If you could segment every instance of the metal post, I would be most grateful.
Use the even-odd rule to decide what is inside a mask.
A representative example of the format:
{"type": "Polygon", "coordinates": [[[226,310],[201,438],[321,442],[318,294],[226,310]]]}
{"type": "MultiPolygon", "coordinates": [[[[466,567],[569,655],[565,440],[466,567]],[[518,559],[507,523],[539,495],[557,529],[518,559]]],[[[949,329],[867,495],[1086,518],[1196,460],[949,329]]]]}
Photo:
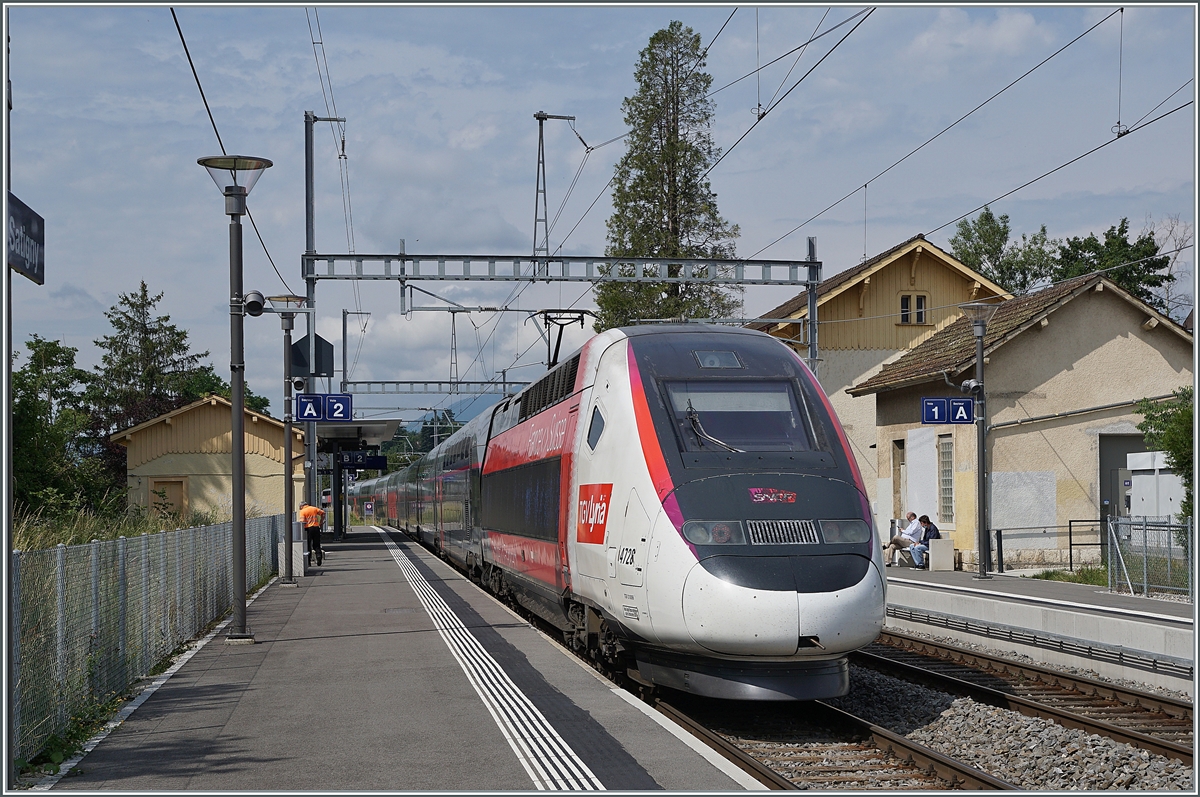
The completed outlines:
{"type": "MultiPolygon", "coordinates": [[[[305,110],[305,175],[306,255],[315,255],[314,165],[314,133],[315,113],[305,110]]],[[[317,475],[317,456],[316,423],[311,421],[306,424],[305,458],[307,502],[314,506],[320,506],[320,496],[317,475]]],[[[308,347],[308,373],[306,377],[306,391],[315,392],[316,354],[316,324],[315,313],[309,312],[306,316],[306,324],[308,347]]],[[[315,308],[315,277],[305,273],[306,287],[306,308],[315,308]]]]}
{"type": "Polygon", "coordinates": [[[1148,596],[1148,522],[1146,516],[1143,516],[1143,520],[1142,524],[1143,528],[1143,597],[1148,596]]]}
{"type": "Polygon", "coordinates": [[[67,715],[66,672],[66,643],[67,631],[66,627],[65,564],[66,548],[65,544],[59,543],[56,548],[55,590],[56,600],[56,639],[54,669],[54,676],[56,687],[56,730],[64,729],[67,715]]]}
{"type": "Polygon", "coordinates": [[[140,554],[141,576],[140,595],[141,609],[139,662],[135,672],[139,677],[150,670],[149,641],[150,602],[149,597],[149,537],[148,532],[142,532],[141,537],[140,554]]]}
{"type": "Polygon", "coordinates": [[[984,338],[987,322],[973,321],[973,329],[976,340],[976,379],[979,384],[976,398],[977,450],[977,538],[979,564],[977,578],[982,579],[992,578],[987,571],[990,558],[988,527],[986,476],[987,461],[986,452],[987,419],[984,384],[984,338]]]}
{"type": "Polygon", "coordinates": [[[818,306],[817,286],[820,281],[821,265],[816,262],[816,237],[807,237],[808,249],[807,259],[809,262],[807,307],[808,319],[808,355],[810,367],[814,375],[817,375],[819,354],[818,343],[818,326],[817,322],[818,306]]]}
{"type": "Polygon", "coordinates": [[[234,185],[225,187],[226,210],[230,218],[229,242],[230,246],[231,399],[232,407],[232,429],[231,450],[233,475],[232,496],[231,564],[233,616],[227,641],[253,642],[254,638],[247,627],[246,616],[245,479],[244,401],[245,397],[243,323],[244,319],[242,226],[239,218],[245,211],[246,187],[234,185]]]}
{"type": "Polygon", "coordinates": [[[127,653],[126,637],[127,621],[127,541],[125,536],[119,536],[117,543],[117,572],[118,626],[117,633],[118,637],[117,651],[120,676],[119,682],[122,686],[128,683],[128,677],[126,657],[127,653]]]}
{"type": "Polygon", "coordinates": [[[284,502],[283,512],[285,529],[284,534],[284,554],[285,562],[282,569],[281,585],[292,585],[296,584],[293,572],[293,559],[292,520],[294,512],[294,499],[292,441],[292,404],[291,363],[292,331],[294,324],[294,313],[281,313],[281,320],[284,336],[284,502]]]}
{"type": "MultiPolygon", "coordinates": [[[[94,655],[99,645],[100,617],[100,544],[98,540],[93,539],[90,544],[91,629],[91,651],[94,655]]],[[[90,686],[94,698],[100,693],[99,675],[101,671],[99,667],[90,668],[89,676],[91,681],[90,686]]]]}
{"type": "Polygon", "coordinates": [[[995,529],[996,549],[996,558],[997,572],[1004,573],[1003,547],[1002,538],[1002,529],[995,529]]]}

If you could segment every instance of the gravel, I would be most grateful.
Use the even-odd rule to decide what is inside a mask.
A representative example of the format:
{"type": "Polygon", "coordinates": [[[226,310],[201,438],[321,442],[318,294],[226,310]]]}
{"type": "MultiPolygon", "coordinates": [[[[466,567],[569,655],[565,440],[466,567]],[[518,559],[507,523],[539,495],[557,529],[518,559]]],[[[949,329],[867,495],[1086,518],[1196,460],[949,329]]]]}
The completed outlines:
{"type": "MultiPolygon", "coordinates": [[[[1104,676],[1091,669],[1054,665],[1054,669],[1069,675],[1085,677],[1133,689],[1191,702],[1193,697],[1188,693],[1138,681],[1104,676]]],[[[1046,663],[1025,655],[1013,651],[931,634],[904,629],[903,633],[907,635],[949,645],[1003,657],[1018,663],[1047,667],[1046,663]]]]}
{"type": "Polygon", "coordinates": [[[859,667],[851,666],[851,691],[847,696],[828,702],[930,748],[963,761],[1026,790],[1091,790],[1098,789],[1194,791],[1191,769],[1179,761],[1159,756],[1104,737],[1062,727],[1052,722],[960,698],[859,667]]]}

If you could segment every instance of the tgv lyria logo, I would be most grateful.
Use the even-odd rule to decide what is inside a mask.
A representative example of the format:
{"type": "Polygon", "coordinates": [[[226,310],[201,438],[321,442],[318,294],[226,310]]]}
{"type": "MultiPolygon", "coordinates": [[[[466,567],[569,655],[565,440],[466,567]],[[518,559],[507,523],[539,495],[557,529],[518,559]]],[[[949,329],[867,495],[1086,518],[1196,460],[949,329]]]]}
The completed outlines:
{"type": "Polygon", "coordinates": [[[603,545],[613,484],[588,484],[579,486],[577,529],[577,542],[603,545]]]}

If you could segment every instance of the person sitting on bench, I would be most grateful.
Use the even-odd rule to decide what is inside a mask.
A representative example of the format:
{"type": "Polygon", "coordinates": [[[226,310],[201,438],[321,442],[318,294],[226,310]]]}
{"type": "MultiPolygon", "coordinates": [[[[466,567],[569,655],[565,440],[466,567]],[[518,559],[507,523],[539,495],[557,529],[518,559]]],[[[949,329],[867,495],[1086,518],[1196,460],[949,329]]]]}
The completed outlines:
{"type": "Polygon", "coordinates": [[[927,515],[922,515],[918,521],[922,529],[920,541],[912,545],[909,549],[914,561],[913,569],[928,569],[928,565],[925,561],[925,556],[929,549],[928,540],[941,538],[940,531],[927,515]]]}
{"type": "Polygon", "coordinates": [[[905,549],[921,540],[922,528],[915,513],[910,511],[905,517],[910,523],[903,531],[892,538],[884,551],[885,566],[892,567],[893,560],[901,550],[905,549]]]}

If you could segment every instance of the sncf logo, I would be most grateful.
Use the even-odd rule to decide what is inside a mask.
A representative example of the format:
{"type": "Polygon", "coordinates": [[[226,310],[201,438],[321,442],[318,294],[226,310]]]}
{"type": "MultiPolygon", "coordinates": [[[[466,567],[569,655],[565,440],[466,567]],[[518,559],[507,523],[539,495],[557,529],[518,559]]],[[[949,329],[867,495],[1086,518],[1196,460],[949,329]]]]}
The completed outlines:
{"type": "Polygon", "coordinates": [[[796,503],[796,493],[772,488],[748,488],[752,503],[796,503]]]}
{"type": "Polygon", "coordinates": [[[613,484],[589,484],[579,486],[578,501],[577,542],[602,545],[604,543],[606,526],[613,484]]]}

